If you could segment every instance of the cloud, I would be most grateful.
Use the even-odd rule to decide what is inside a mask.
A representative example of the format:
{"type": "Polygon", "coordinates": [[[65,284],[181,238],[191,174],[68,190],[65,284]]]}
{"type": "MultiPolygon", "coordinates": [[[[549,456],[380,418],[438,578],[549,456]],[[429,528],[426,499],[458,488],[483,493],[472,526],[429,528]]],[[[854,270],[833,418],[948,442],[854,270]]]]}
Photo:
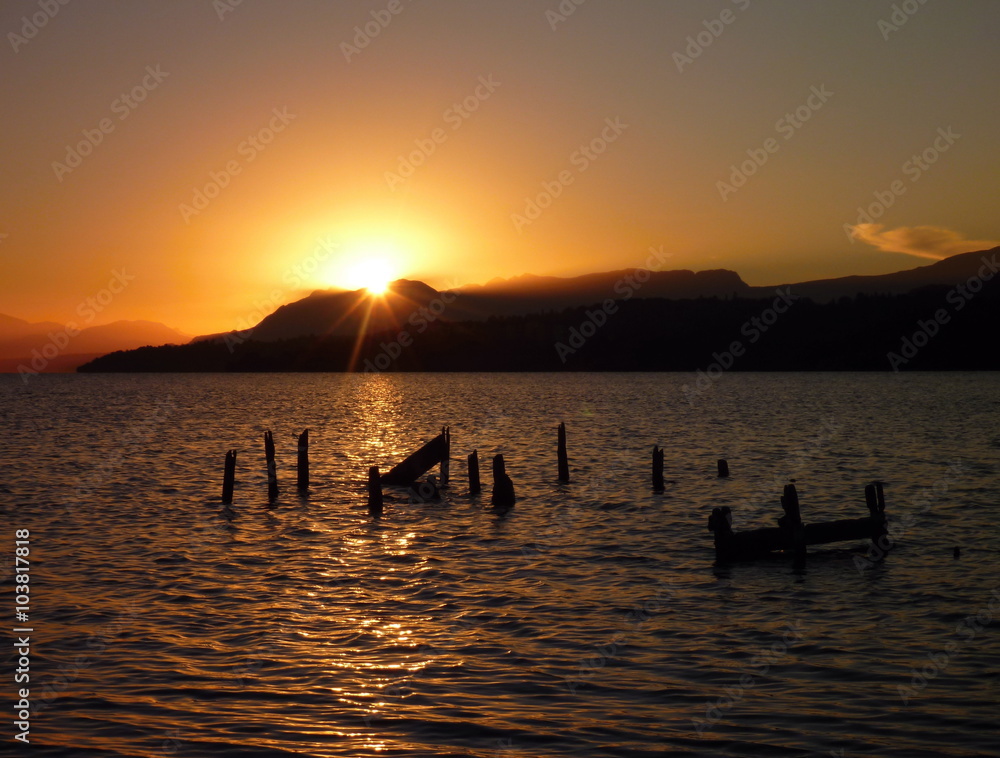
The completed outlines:
{"type": "Polygon", "coordinates": [[[900,253],[938,261],[961,253],[985,250],[998,246],[1000,242],[989,240],[967,240],[959,233],[945,228],[932,226],[904,227],[884,231],[884,224],[857,224],[850,229],[852,237],[875,247],[883,252],[900,253]]]}

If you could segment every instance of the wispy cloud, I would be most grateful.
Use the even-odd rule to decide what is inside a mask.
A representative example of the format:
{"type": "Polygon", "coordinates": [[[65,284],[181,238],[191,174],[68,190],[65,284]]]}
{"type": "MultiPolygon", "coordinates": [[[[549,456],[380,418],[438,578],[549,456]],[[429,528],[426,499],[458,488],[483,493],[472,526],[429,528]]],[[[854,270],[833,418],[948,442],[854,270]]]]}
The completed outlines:
{"type": "Polygon", "coordinates": [[[967,240],[959,233],[946,228],[933,226],[903,227],[888,230],[881,224],[859,224],[852,227],[852,236],[884,252],[900,253],[933,260],[941,260],[957,254],[988,249],[998,246],[1000,242],[993,240],[967,240]]]}

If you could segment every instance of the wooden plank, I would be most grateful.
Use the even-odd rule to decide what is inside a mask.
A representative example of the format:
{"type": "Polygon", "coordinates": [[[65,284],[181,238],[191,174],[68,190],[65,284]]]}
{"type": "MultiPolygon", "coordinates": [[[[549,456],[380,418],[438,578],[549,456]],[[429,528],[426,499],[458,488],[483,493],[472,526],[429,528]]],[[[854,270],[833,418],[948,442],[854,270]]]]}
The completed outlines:
{"type": "Polygon", "coordinates": [[[410,485],[434,466],[439,464],[448,456],[450,447],[446,434],[442,432],[404,460],[382,476],[382,483],[390,486],[410,485]]]}

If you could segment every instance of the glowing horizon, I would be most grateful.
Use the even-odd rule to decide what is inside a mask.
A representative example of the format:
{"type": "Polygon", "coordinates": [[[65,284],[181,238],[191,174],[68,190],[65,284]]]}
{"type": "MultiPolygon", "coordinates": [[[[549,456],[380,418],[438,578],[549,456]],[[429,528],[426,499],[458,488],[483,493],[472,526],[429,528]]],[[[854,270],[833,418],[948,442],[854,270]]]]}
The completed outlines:
{"type": "Polygon", "coordinates": [[[641,266],[649,247],[664,247],[671,269],[733,269],[751,286],[898,271],[1000,238],[993,205],[996,183],[988,156],[1000,154],[1000,135],[991,127],[1000,111],[989,75],[1000,62],[988,20],[1000,20],[1000,6],[984,0],[922,5],[902,24],[885,25],[892,8],[865,2],[791,4],[767,0],[701,3],[585,3],[568,15],[530,2],[475,5],[402,3],[383,30],[362,46],[354,41],[382,6],[295,0],[280,4],[238,4],[222,14],[202,0],[136,0],[123,7],[69,3],[31,37],[20,34],[30,3],[0,6],[0,28],[25,40],[10,42],[0,93],[20,106],[0,126],[10,160],[0,194],[0,313],[36,322],[79,320],[78,309],[117,276],[130,282],[88,325],[138,319],[161,322],[191,335],[233,330],[263,303],[284,304],[326,287],[377,289],[395,278],[417,279],[439,289],[523,275],[571,276],[641,266]],[[368,258],[384,261],[378,277],[354,270],[368,258]]]}

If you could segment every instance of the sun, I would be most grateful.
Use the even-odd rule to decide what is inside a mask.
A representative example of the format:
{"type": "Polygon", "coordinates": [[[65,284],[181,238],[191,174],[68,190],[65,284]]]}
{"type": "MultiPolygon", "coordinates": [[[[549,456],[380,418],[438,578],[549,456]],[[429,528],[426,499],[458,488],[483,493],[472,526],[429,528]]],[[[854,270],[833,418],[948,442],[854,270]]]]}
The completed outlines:
{"type": "Polygon", "coordinates": [[[394,270],[387,259],[379,257],[367,257],[351,266],[347,272],[347,285],[352,288],[363,288],[373,295],[383,295],[388,289],[390,284],[394,277],[394,270]]]}

